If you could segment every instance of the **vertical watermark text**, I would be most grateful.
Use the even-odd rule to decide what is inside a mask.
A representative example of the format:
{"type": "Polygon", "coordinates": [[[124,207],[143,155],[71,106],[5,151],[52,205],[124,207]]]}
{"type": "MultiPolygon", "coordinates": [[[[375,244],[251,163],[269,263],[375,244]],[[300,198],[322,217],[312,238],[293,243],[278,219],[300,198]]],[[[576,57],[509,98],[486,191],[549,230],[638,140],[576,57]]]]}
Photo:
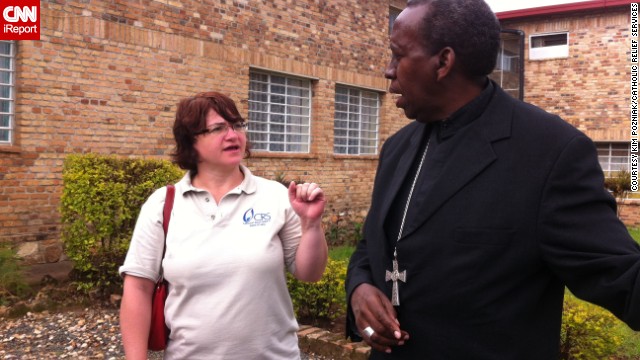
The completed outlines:
{"type": "Polygon", "coordinates": [[[638,191],[638,135],[639,131],[638,126],[638,89],[639,75],[638,52],[638,20],[639,14],[638,3],[631,3],[630,14],[630,35],[631,41],[630,56],[631,68],[630,91],[630,134],[630,163],[631,191],[635,192],[638,191]]]}

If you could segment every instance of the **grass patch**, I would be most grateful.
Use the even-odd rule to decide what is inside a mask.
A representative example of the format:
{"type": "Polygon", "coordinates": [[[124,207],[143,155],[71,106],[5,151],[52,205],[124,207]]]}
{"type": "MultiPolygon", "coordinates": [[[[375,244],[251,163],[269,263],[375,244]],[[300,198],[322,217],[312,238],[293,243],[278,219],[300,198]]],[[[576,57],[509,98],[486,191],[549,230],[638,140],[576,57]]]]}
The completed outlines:
{"type": "Polygon", "coordinates": [[[340,260],[348,261],[350,258],[356,247],[343,245],[344,246],[340,246],[332,247],[329,250],[329,258],[333,260],[337,260],[342,261],[340,260]]]}
{"type": "Polygon", "coordinates": [[[629,228],[628,230],[630,234],[634,239],[636,242],[640,243],[640,228],[629,228]]]}

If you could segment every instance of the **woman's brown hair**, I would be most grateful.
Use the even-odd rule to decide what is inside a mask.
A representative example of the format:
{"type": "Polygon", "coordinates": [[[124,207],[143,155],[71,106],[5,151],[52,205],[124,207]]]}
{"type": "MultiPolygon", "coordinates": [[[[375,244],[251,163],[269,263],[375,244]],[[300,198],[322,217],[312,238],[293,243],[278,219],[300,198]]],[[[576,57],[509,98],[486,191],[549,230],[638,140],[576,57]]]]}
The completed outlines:
{"type": "MultiPolygon", "coordinates": [[[[244,122],[244,118],[240,115],[233,100],[226,95],[212,91],[200,93],[194,96],[182,99],[178,104],[173,129],[174,138],[176,143],[176,149],[171,155],[174,162],[183,169],[188,170],[195,174],[197,171],[198,155],[194,148],[195,140],[196,136],[206,129],[206,118],[208,113],[211,109],[216,112],[228,122],[232,124],[240,122],[244,122]]],[[[249,145],[248,140],[244,156],[250,157],[249,145]]]]}

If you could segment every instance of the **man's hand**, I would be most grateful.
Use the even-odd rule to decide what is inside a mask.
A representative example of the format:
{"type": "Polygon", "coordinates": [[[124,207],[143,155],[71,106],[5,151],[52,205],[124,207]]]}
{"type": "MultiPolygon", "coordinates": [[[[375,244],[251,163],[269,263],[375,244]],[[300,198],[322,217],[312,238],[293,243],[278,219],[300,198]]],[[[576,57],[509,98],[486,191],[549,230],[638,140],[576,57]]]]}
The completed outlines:
{"type": "Polygon", "coordinates": [[[375,350],[388,353],[392,351],[392,346],[396,346],[403,345],[405,341],[409,339],[409,334],[405,331],[400,329],[400,325],[397,319],[396,312],[388,298],[379,290],[375,287],[369,284],[364,283],[355,288],[350,301],[355,317],[357,327],[365,342],[371,346],[375,350]]]}

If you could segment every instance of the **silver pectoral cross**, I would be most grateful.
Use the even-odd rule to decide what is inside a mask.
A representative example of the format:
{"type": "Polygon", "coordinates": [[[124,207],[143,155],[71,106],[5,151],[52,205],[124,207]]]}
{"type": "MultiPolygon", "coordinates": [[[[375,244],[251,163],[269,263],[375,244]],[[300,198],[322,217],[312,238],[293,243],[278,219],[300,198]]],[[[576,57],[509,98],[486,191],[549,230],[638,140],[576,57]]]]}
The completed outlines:
{"type": "Polygon", "coordinates": [[[393,270],[389,271],[387,270],[385,274],[385,281],[393,281],[391,301],[392,299],[392,305],[396,306],[400,306],[399,299],[398,284],[398,280],[406,283],[406,269],[399,273],[397,259],[394,259],[392,263],[393,270]]]}

